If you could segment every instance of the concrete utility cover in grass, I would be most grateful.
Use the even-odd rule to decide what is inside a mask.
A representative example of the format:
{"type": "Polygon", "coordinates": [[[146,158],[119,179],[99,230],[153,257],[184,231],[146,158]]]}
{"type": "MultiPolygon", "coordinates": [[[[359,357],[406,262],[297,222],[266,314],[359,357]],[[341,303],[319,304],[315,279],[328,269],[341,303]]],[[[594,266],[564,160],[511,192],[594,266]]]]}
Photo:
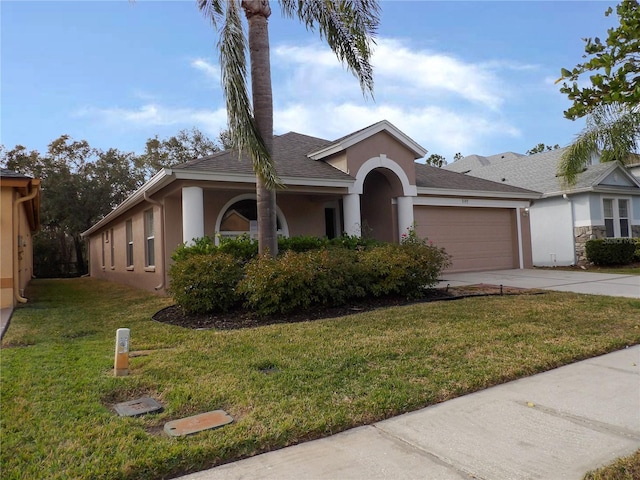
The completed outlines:
{"type": "Polygon", "coordinates": [[[162,405],[152,398],[146,397],[116,404],[115,407],[116,412],[121,416],[137,416],[149,413],[162,411],[162,405]]]}
{"type": "Polygon", "coordinates": [[[213,411],[169,422],[165,424],[164,429],[167,434],[171,436],[183,436],[199,432],[204,430],[216,428],[223,426],[232,422],[234,418],[222,410],[213,411]]]}

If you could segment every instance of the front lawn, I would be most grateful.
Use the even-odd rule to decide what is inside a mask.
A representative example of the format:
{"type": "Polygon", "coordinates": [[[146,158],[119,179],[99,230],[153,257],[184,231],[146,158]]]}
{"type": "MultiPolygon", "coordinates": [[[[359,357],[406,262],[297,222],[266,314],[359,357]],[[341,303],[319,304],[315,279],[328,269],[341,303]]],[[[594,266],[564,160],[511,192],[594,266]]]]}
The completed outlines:
{"type": "Polygon", "coordinates": [[[339,318],[227,331],[191,330],[152,321],[151,315],[172,302],[139,290],[91,279],[35,280],[27,293],[31,301],[16,311],[1,347],[1,467],[3,479],[43,478],[56,479],[79,478],[168,478],[362,425],[520,377],[640,343],[640,300],[561,293],[537,295],[483,297],[389,308],[339,318]],[[231,425],[183,438],[170,438],[161,431],[166,421],[222,408],[236,419],[231,425]],[[131,328],[131,351],[148,351],[131,359],[129,377],[113,378],[114,334],[119,327],[131,328]],[[164,412],[139,418],[118,417],[112,409],[113,404],[145,395],[153,397],[165,406],[164,412]]]}

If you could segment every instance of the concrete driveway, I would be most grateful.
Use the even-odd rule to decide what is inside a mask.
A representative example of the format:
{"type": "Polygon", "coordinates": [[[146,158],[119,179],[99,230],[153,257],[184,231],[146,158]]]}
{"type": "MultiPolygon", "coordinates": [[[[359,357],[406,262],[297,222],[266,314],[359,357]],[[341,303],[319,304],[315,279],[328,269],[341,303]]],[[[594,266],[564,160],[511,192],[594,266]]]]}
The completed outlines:
{"type": "Polygon", "coordinates": [[[462,273],[442,274],[438,287],[471,285],[480,283],[525,288],[530,288],[578,293],[640,298],[640,275],[623,275],[547,269],[515,269],[506,270],[462,273]]]}

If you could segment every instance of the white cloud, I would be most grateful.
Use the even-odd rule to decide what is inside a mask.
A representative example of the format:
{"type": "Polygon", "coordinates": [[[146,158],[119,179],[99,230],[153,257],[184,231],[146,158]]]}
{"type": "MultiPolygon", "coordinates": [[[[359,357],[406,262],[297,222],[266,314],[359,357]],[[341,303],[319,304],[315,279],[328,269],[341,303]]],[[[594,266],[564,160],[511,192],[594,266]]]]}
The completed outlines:
{"type": "Polygon", "coordinates": [[[194,68],[204,73],[207,78],[218,83],[220,82],[221,78],[220,68],[219,65],[213,64],[202,58],[198,58],[193,60],[192,60],[190,65],[194,68]]]}
{"type": "Polygon", "coordinates": [[[173,108],[152,103],[143,105],[137,108],[122,108],[118,107],[108,108],[102,108],[90,107],[81,109],[75,112],[75,116],[97,120],[113,128],[134,128],[144,130],[153,127],[175,126],[179,129],[195,127],[199,128],[209,135],[217,136],[221,129],[226,128],[227,122],[226,109],[220,108],[215,110],[183,108],[173,108]]]}
{"type": "Polygon", "coordinates": [[[364,106],[350,103],[324,105],[321,109],[301,104],[293,104],[284,109],[274,111],[274,125],[277,133],[285,133],[289,131],[296,131],[328,139],[334,139],[384,119],[388,120],[432,153],[439,153],[450,159],[456,151],[470,154],[479,149],[486,137],[499,136],[519,137],[521,133],[518,129],[501,120],[489,119],[482,115],[466,113],[458,113],[439,107],[407,108],[396,105],[380,105],[364,106]],[[320,120],[330,118],[330,122],[320,120]]]}
{"type": "MultiPolygon", "coordinates": [[[[504,102],[507,91],[496,70],[501,69],[525,68],[525,66],[507,62],[479,63],[468,62],[450,55],[423,50],[413,50],[403,41],[397,39],[379,38],[372,59],[376,92],[388,95],[418,96],[434,101],[441,100],[442,94],[493,109],[498,109],[504,102]]],[[[275,68],[294,68],[289,77],[296,80],[287,82],[287,86],[292,95],[313,91],[316,96],[323,98],[331,97],[341,93],[352,94],[359,91],[358,81],[349,74],[345,74],[344,69],[331,50],[322,44],[316,44],[304,46],[282,45],[275,48],[275,68]]]]}

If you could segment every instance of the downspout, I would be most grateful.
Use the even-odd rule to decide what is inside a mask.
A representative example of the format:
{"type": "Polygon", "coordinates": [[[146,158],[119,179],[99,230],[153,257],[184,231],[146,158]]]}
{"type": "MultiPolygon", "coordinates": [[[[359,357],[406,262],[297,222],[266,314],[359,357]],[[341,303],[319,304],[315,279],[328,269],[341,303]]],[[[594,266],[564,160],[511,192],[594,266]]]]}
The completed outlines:
{"type": "Polygon", "coordinates": [[[165,221],[164,208],[163,204],[159,202],[148,197],[148,192],[145,190],[143,194],[144,200],[150,203],[150,204],[158,206],[160,209],[161,231],[161,242],[160,240],[162,255],[162,279],[161,283],[153,288],[157,291],[165,287],[164,286],[164,280],[166,272],[165,263],[165,221]]]}
{"type": "MultiPolygon", "coordinates": [[[[27,303],[28,299],[20,295],[19,290],[19,247],[17,238],[15,238],[14,258],[13,265],[13,287],[15,300],[19,303],[27,303]]],[[[34,189],[32,185],[33,191],[26,196],[20,198],[13,203],[13,233],[15,237],[19,231],[18,209],[19,205],[25,202],[32,200],[37,195],[39,187],[37,185],[34,189]]]]}

